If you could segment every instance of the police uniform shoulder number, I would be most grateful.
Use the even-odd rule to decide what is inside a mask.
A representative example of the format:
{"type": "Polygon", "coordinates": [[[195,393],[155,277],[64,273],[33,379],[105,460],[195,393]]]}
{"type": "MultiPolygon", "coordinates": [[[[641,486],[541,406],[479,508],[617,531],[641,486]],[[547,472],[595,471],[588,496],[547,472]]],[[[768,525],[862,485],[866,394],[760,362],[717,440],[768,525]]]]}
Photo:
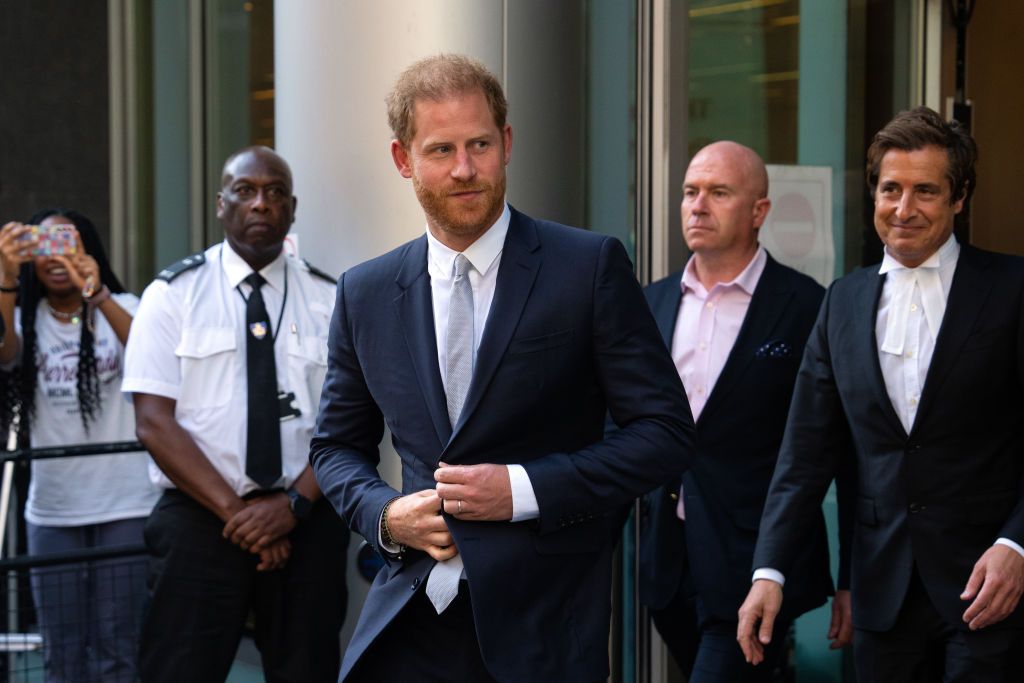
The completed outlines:
{"type": "Polygon", "coordinates": [[[163,269],[156,275],[156,279],[163,280],[169,283],[183,273],[199,266],[206,262],[205,254],[200,252],[195,254],[188,256],[163,269]]]}
{"type": "Polygon", "coordinates": [[[333,277],[309,263],[309,261],[305,259],[300,259],[310,274],[334,285],[337,283],[337,278],[333,277]]]}

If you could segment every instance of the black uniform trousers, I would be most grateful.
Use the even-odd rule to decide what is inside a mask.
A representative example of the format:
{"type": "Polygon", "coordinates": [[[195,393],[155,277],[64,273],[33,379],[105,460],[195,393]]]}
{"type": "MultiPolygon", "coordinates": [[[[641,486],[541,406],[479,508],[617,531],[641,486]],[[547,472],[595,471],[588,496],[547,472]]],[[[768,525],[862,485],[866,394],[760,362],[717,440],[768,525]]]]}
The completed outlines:
{"type": "Polygon", "coordinates": [[[256,644],[260,652],[266,680],[270,683],[336,683],[340,664],[339,632],[346,612],[345,564],[349,532],[328,503],[321,498],[313,507],[312,514],[290,533],[291,553],[284,569],[257,573],[258,556],[243,550],[221,536],[224,525],[217,516],[181,492],[172,489],[165,492],[153,510],[143,533],[151,555],[149,583],[151,600],[145,616],[140,639],[140,676],[143,683],[223,682],[230,671],[250,609],[254,616],[256,644]]]}

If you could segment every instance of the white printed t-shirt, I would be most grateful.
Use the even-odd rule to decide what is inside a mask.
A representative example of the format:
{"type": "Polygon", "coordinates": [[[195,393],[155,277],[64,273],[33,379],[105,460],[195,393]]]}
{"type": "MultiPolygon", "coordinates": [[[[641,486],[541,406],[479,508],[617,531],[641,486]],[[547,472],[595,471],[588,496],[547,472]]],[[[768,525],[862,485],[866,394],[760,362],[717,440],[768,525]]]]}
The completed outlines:
{"type": "MultiPolygon", "coordinates": [[[[34,448],[51,446],[136,440],[133,406],[120,394],[124,349],[106,318],[97,310],[94,319],[94,345],[101,403],[100,408],[86,435],[80,415],[77,386],[78,359],[81,329],[79,324],[62,323],[51,316],[44,299],[36,312],[36,358],[38,380],[30,442],[34,448]]],[[[47,526],[78,526],[148,516],[160,492],[150,482],[148,472],[149,456],[143,451],[129,453],[34,460],[31,465],[32,473],[25,516],[33,524],[47,526]]],[[[138,298],[128,293],[112,295],[113,299],[131,315],[138,308],[138,298]]],[[[20,315],[16,315],[16,331],[21,338],[20,315]]]]}

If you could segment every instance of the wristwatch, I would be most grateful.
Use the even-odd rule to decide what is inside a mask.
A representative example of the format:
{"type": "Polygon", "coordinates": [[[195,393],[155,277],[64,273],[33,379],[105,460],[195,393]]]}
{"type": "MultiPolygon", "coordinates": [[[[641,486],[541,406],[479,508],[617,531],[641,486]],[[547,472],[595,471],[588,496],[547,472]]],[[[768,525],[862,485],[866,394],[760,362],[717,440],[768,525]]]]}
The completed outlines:
{"type": "Polygon", "coordinates": [[[312,502],[294,489],[287,489],[285,492],[289,499],[289,508],[296,519],[300,521],[308,518],[312,509],[312,502]]]}

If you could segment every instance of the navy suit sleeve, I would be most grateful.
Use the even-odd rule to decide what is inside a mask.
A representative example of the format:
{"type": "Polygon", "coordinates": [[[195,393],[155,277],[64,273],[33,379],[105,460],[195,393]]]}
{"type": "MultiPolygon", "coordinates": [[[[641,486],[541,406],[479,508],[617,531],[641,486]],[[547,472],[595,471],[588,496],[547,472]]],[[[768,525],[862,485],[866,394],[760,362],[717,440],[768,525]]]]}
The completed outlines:
{"type": "Polygon", "coordinates": [[[383,436],[384,423],[382,415],[367,387],[354,349],[347,311],[344,274],[338,282],[337,299],[329,331],[328,346],[328,370],[321,397],[317,422],[310,448],[310,461],[320,487],[327,499],[335,503],[339,514],[349,526],[355,529],[375,547],[378,541],[379,520],[384,504],[400,494],[380,478],[377,468],[380,459],[378,446],[383,436]]]}
{"type": "MultiPolygon", "coordinates": [[[[753,568],[771,567],[787,575],[802,543],[813,531],[812,525],[819,516],[820,506],[828,487],[838,472],[845,455],[850,452],[849,429],[833,373],[833,361],[829,349],[828,324],[834,288],[829,288],[816,322],[811,332],[798,373],[778,462],[768,491],[754,555],[753,568]]],[[[849,505],[849,495],[844,495],[844,505],[849,505]]]]}
{"type": "Polygon", "coordinates": [[[694,426],[686,397],[670,357],[660,337],[622,244],[610,237],[602,242],[593,289],[592,330],[592,353],[600,387],[604,393],[609,414],[619,429],[600,441],[573,453],[555,453],[523,463],[535,492],[540,512],[538,531],[545,534],[623,504],[675,477],[687,468],[693,455],[694,426]]]}

